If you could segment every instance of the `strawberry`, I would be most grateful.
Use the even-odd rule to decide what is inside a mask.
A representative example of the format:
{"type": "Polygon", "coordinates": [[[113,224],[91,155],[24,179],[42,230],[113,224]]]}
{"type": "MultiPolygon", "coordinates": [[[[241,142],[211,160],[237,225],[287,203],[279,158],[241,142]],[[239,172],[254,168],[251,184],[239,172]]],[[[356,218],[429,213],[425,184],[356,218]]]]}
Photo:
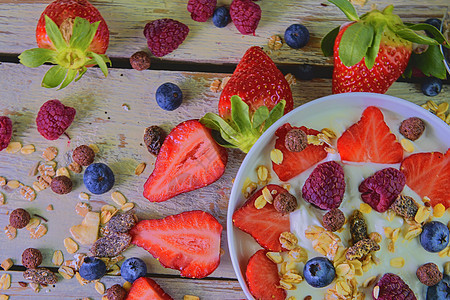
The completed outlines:
{"type": "Polygon", "coordinates": [[[324,149],[326,144],[320,145],[314,145],[310,144],[303,150],[299,152],[293,152],[288,150],[285,145],[285,137],[288,132],[293,129],[299,129],[303,131],[308,135],[317,135],[319,132],[313,129],[310,129],[303,126],[299,127],[292,127],[288,122],[277,129],[275,133],[277,137],[275,144],[275,148],[279,150],[283,153],[283,161],[279,164],[272,162],[272,166],[275,173],[276,173],[280,180],[285,181],[289,180],[327,157],[327,153],[324,149]]]}
{"type": "Polygon", "coordinates": [[[438,152],[419,153],[413,154],[406,158],[404,160],[401,164],[400,169],[404,174],[406,178],[406,184],[421,197],[425,197],[426,196],[430,198],[430,204],[434,207],[437,203],[442,203],[446,208],[450,208],[450,200],[448,196],[448,187],[450,187],[450,150],[449,148],[445,154],[438,152]]]}
{"type": "Polygon", "coordinates": [[[403,149],[401,145],[397,140],[395,135],[391,132],[388,126],[384,121],[383,114],[378,107],[370,106],[363,111],[361,119],[356,123],[349,127],[337,140],[337,148],[343,161],[362,162],[384,163],[387,164],[400,163],[403,158],[403,149]]]}
{"type": "MultiPolygon", "coordinates": [[[[255,202],[258,197],[262,195],[262,188],[256,192],[246,201],[242,207],[235,211],[232,217],[233,222],[236,227],[249,234],[264,248],[271,251],[282,251],[283,249],[279,241],[279,237],[282,232],[290,231],[290,227],[289,214],[283,214],[275,210],[274,206],[270,204],[266,204],[263,208],[259,209],[255,208],[255,202]]],[[[275,191],[278,193],[287,193],[288,191],[277,185],[270,184],[266,186],[270,192],[275,191]]]]}
{"type": "Polygon", "coordinates": [[[181,271],[181,276],[193,278],[202,278],[207,276],[213,272],[218,266],[220,261],[220,240],[222,231],[222,227],[214,217],[208,212],[198,211],[190,211],[160,219],[143,220],[137,223],[130,231],[132,238],[132,243],[138,246],[142,247],[155,257],[166,268],[176,269],[181,271]]]}
{"type": "Polygon", "coordinates": [[[246,279],[251,293],[256,299],[263,300],[284,300],[286,297],[286,291],[280,287],[280,280],[277,265],[270,260],[266,255],[267,251],[263,250],[259,250],[252,256],[251,256],[247,265],[246,274],[246,279]]]}
{"type": "Polygon", "coordinates": [[[173,300],[173,298],[164,292],[164,290],[153,280],[147,277],[141,277],[134,281],[128,294],[126,300],[138,300],[142,299],[153,300],[173,300]]]}
{"type": "MultiPolygon", "coordinates": [[[[388,89],[402,74],[405,70],[411,57],[413,43],[432,45],[437,48],[439,44],[445,44],[445,39],[436,28],[432,29],[434,38],[418,34],[414,31],[428,29],[433,26],[426,24],[404,24],[398,15],[393,14],[393,5],[387,6],[383,11],[373,10],[359,17],[354,7],[346,0],[328,0],[344,12],[352,23],[336,28],[326,35],[322,41],[322,50],[326,56],[334,56],[334,66],[332,84],[332,93],[357,92],[366,92],[385,93],[388,89]]],[[[439,51],[430,51],[427,56],[434,55],[441,66],[429,74],[441,78],[446,76],[445,71],[439,51]]]]}
{"type": "Polygon", "coordinates": [[[247,153],[252,146],[265,130],[285,113],[290,112],[293,108],[293,100],[290,87],[283,75],[276,66],[267,54],[259,47],[254,46],[247,50],[222,92],[219,103],[219,116],[208,112],[200,121],[210,128],[219,131],[226,143],[221,144],[227,147],[238,148],[247,153]]]}
{"type": "Polygon", "coordinates": [[[106,63],[111,63],[108,57],[104,55],[109,44],[109,31],[106,23],[98,10],[86,0],[56,0],[48,5],[42,13],[37,25],[36,32],[36,39],[39,48],[36,48],[24,51],[19,57],[21,63],[29,67],[37,67],[47,62],[57,65],[50,69],[44,77],[42,82],[42,86],[52,88],[59,86],[63,88],[70,84],[73,80],[77,81],[86,72],[87,68],[97,63],[106,77],[108,73],[106,63]]]}
{"type": "Polygon", "coordinates": [[[226,150],[220,146],[216,144],[211,134],[210,130],[203,125],[197,120],[188,120],[177,125],[170,133],[164,141],[156,160],[155,167],[152,173],[144,185],[144,197],[153,202],[160,202],[165,201],[179,194],[190,191],[209,185],[221,177],[225,170],[228,156],[226,150]]]}

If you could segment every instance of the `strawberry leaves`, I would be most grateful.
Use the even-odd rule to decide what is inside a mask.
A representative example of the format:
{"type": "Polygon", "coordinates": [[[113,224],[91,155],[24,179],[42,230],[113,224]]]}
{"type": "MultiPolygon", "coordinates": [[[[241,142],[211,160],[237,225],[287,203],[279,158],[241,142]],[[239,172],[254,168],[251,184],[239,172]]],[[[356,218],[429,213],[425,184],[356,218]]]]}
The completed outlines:
{"type": "Polygon", "coordinates": [[[358,16],[356,11],[354,7],[349,1],[345,0],[330,0],[328,1],[334,4],[346,15],[348,19],[352,21],[356,21],[360,19],[358,16]]]}
{"type": "Polygon", "coordinates": [[[349,67],[354,65],[361,61],[366,54],[368,50],[371,45],[373,39],[374,31],[373,27],[363,23],[358,22],[350,26],[344,33],[342,37],[341,42],[339,49],[339,55],[344,65],[349,67]]]}
{"type": "Polygon", "coordinates": [[[207,113],[204,117],[200,119],[200,122],[209,128],[220,132],[222,139],[226,141],[226,143],[220,143],[222,146],[230,148],[238,148],[247,153],[253,145],[262,134],[266,130],[277,120],[283,116],[286,103],[283,99],[269,112],[269,109],[265,106],[261,106],[250,116],[249,107],[239,96],[235,95],[230,98],[231,104],[231,120],[228,122],[219,116],[213,113],[207,113]]]}
{"type": "Polygon", "coordinates": [[[56,64],[45,75],[42,82],[42,86],[48,88],[54,88],[59,86],[59,89],[66,87],[73,81],[78,81],[86,71],[88,66],[94,65],[98,65],[106,77],[108,74],[107,63],[112,64],[107,56],[102,54],[101,55],[91,51],[87,51],[99,27],[100,21],[90,24],[88,20],[78,17],[73,21],[73,25],[59,27],[52,19],[45,15],[45,28],[48,36],[53,45],[54,49],[36,48],[24,51],[19,57],[21,63],[26,66],[34,68],[46,63],[56,64]]]}

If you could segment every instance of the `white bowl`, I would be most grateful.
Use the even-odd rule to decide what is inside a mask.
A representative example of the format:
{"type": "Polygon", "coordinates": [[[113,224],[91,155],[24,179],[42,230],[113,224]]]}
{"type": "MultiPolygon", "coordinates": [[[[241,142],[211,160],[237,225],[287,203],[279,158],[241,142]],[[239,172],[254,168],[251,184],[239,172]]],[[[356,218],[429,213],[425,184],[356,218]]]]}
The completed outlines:
{"type": "Polygon", "coordinates": [[[251,236],[241,231],[233,225],[232,218],[234,211],[241,207],[245,201],[241,191],[245,179],[254,175],[257,164],[263,155],[267,156],[269,152],[273,147],[275,139],[274,133],[283,123],[290,123],[294,126],[306,125],[318,130],[329,125],[330,119],[324,119],[320,122],[325,123],[319,129],[317,125],[317,117],[324,113],[336,111],[341,118],[347,114],[351,124],[359,120],[362,111],[369,106],[376,106],[383,110],[385,117],[390,112],[404,119],[414,116],[418,117],[425,121],[428,134],[439,140],[439,145],[434,145],[429,149],[421,149],[421,152],[430,151],[438,151],[445,152],[450,146],[450,126],[434,115],[421,107],[408,101],[387,95],[368,93],[348,93],[327,96],[310,102],[299,107],[284,116],[271,126],[258,140],[246,156],[241,165],[234,182],[231,192],[227,216],[227,232],[228,244],[232,263],[239,282],[248,299],[254,299],[247,286],[245,278],[245,271],[248,260],[257,250],[261,248],[251,236]],[[349,112],[356,109],[360,115],[349,115],[349,112]]]}

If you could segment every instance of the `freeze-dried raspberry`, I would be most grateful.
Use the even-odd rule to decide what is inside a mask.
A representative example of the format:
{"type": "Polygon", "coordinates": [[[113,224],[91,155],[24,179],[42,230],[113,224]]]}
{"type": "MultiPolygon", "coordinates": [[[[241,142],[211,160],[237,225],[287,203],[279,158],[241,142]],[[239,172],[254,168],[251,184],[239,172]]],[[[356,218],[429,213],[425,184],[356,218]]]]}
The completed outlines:
{"type": "Polygon", "coordinates": [[[74,119],[76,112],[74,108],[63,105],[60,101],[55,99],[56,100],[50,100],[44,103],[41,107],[37,115],[36,122],[39,133],[45,138],[49,140],[55,140],[59,138],[71,124],[74,119]]]}
{"type": "Polygon", "coordinates": [[[342,201],[345,190],[344,172],[342,166],[334,161],[328,161],[317,166],[305,182],[302,189],[302,197],[308,202],[322,209],[327,210],[334,208],[338,208],[342,201]]]}
{"type": "Polygon", "coordinates": [[[386,273],[378,282],[376,286],[374,287],[373,291],[373,299],[382,300],[417,300],[417,299],[413,292],[405,282],[398,276],[394,274],[390,273],[386,273]],[[375,293],[378,293],[377,298],[375,293]]]}
{"type": "Polygon", "coordinates": [[[160,19],[152,21],[146,24],[144,31],[144,36],[146,37],[148,46],[154,56],[161,57],[170,53],[179,47],[180,44],[184,41],[187,36],[189,32],[188,26],[178,21],[171,19],[165,18],[167,19],[160,19]]]}
{"type": "Polygon", "coordinates": [[[360,191],[362,200],[368,204],[374,209],[379,212],[385,212],[399,195],[403,189],[406,181],[404,174],[395,168],[386,168],[376,172],[371,176],[365,179],[359,186],[359,193],[360,191]]]}
{"type": "Polygon", "coordinates": [[[261,9],[259,5],[250,0],[233,0],[233,1],[230,7],[230,15],[233,22],[236,27],[240,33],[245,35],[254,34],[259,22],[261,18],[261,9]]]}
{"type": "Polygon", "coordinates": [[[400,133],[408,139],[414,141],[418,139],[421,136],[425,129],[425,125],[424,121],[417,117],[411,117],[401,122],[400,128],[399,129],[400,133]]]}
{"type": "Polygon", "coordinates": [[[194,21],[201,22],[205,22],[213,15],[217,2],[217,0],[189,0],[187,7],[187,10],[191,13],[191,17],[194,21]]]}
{"type": "Polygon", "coordinates": [[[4,116],[0,116],[0,151],[6,148],[9,144],[11,139],[12,133],[12,123],[9,117],[4,116]]]}
{"type": "Polygon", "coordinates": [[[333,208],[324,215],[322,220],[324,228],[328,230],[333,232],[338,230],[341,229],[345,222],[345,216],[343,212],[337,208],[333,208]]]}
{"type": "Polygon", "coordinates": [[[427,263],[423,265],[421,265],[418,269],[417,268],[416,275],[420,282],[428,286],[433,286],[440,282],[443,278],[443,273],[439,271],[439,269],[437,265],[433,263],[427,263]]]}

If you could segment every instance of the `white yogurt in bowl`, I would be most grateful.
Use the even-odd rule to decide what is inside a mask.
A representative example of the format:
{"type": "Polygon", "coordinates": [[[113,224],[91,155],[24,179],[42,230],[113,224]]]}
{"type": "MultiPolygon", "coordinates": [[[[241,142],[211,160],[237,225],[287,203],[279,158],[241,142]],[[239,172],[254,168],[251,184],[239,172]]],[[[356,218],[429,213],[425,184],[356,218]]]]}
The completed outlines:
{"type": "MultiPolygon", "coordinates": [[[[259,181],[255,170],[258,165],[265,165],[270,171],[272,184],[281,184],[271,167],[270,152],[274,147],[276,130],[285,123],[289,123],[293,126],[305,126],[319,131],[323,128],[330,128],[339,136],[351,125],[359,120],[364,109],[370,106],[376,106],[381,109],[386,123],[399,141],[403,138],[398,129],[402,120],[411,117],[418,117],[425,121],[426,127],[424,134],[414,142],[414,153],[436,151],[445,153],[450,146],[450,126],[419,106],[405,100],[386,95],[366,93],[347,93],[324,97],[303,105],[289,113],[279,120],[266,131],[248,153],[239,170],[232,188],[227,216],[228,242],[232,263],[241,286],[248,299],[254,299],[246,285],[245,272],[248,260],[260,247],[252,237],[233,226],[232,214],[243,205],[246,200],[241,192],[244,181],[248,178],[255,182],[259,181]]],[[[443,265],[450,257],[441,257],[437,254],[426,252],[420,244],[418,238],[408,241],[404,240],[401,233],[395,244],[395,251],[390,253],[387,249],[389,241],[384,234],[384,227],[401,228],[405,231],[408,225],[401,217],[388,218],[387,213],[381,214],[373,210],[364,215],[369,233],[378,232],[383,238],[380,244],[381,250],[374,253],[379,259],[379,264],[373,266],[361,276],[355,277],[359,286],[370,276],[378,276],[388,272],[399,275],[410,287],[419,299],[425,299],[426,287],[418,281],[415,274],[418,266],[430,262],[436,263],[442,272],[443,265]],[[390,261],[401,256],[405,262],[403,268],[393,268],[390,261]]],[[[321,255],[313,249],[311,241],[305,235],[305,230],[311,225],[322,226],[322,217],[325,212],[313,207],[301,198],[301,188],[315,166],[288,181],[291,186],[290,192],[299,200],[300,207],[290,215],[291,231],[298,237],[300,246],[307,250],[309,259],[321,255]]],[[[368,163],[364,164],[343,163],[346,185],[346,190],[340,207],[347,219],[355,209],[359,209],[362,202],[358,188],[362,180],[378,170],[388,167],[398,168],[400,164],[392,165],[368,163]]],[[[296,285],[296,290],[287,291],[287,298],[293,296],[297,299],[301,299],[310,294],[313,299],[323,299],[327,289],[333,287],[335,282],[324,288],[313,288],[304,281],[296,285]]],[[[349,230],[335,233],[341,238],[343,246],[348,247],[349,230]]],[[[419,204],[423,204],[420,199],[409,187],[405,186],[403,194],[413,197],[419,204]]],[[[322,161],[333,160],[340,162],[339,153],[329,155],[322,161]]],[[[447,211],[442,218],[436,219],[446,224],[450,221],[450,215],[447,211]]],[[[361,289],[366,295],[366,299],[371,299],[371,289],[361,289]]],[[[302,273],[304,263],[297,263],[296,269],[302,273]]],[[[410,154],[405,152],[405,157],[410,154]]]]}

